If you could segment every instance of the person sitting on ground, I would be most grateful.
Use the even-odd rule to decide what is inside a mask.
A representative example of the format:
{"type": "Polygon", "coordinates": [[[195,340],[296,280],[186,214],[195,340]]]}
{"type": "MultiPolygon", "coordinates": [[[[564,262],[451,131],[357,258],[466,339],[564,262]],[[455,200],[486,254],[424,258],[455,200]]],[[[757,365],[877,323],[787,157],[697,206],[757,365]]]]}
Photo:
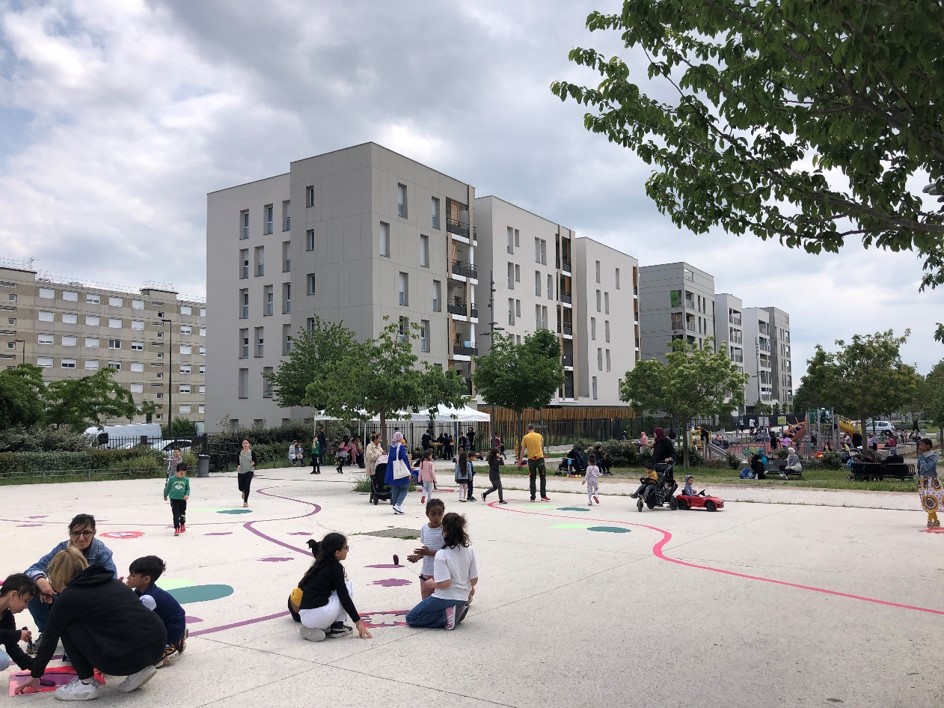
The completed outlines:
{"type": "Polygon", "coordinates": [[[802,473],[802,466],[798,455],[794,447],[787,447],[787,461],[784,469],[787,470],[798,473],[802,473]]]}
{"type": "Polygon", "coordinates": [[[40,592],[34,583],[25,573],[15,573],[6,578],[0,590],[0,647],[0,671],[6,670],[13,662],[22,670],[31,670],[34,660],[19,647],[19,642],[31,642],[32,636],[28,629],[16,627],[14,615],[26,609],[28,602],[40,592]]]}
{"type": "Polygon", "coordinates": [[[753,477],[753,478],[762,480],[766,478],[768,460],[764,452],[763,448],[757,448],[756,452],[751,457],[749,462],[753,477]]]}
{"type": "Polygon", "coordinates": [[[140,557],[131,563],[126,583],[140,599],[143,605],[157,614],[163,622],[167,632],[167,642],[162,660],[156,664],[156,668],[161,668],[169,663],[185,651],[188,634],[185,611],[178,601],[169,593],[155,584],[166,569],[164,561],[155,555],[140,557]]]}

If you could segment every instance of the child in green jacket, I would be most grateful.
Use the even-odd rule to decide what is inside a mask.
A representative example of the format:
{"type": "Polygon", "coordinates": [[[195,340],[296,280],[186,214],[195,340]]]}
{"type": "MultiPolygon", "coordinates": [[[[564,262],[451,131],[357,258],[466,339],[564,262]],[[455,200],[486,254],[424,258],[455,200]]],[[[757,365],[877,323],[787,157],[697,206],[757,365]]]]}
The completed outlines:
{"type": "Polygon", "coordinates": [[[186,531],[185,521],[187,501],[190,494],[190,484],[187,475],[187,464],[179,463],[176,468],[175,476],[168,478],[164,490],[164,501],[170,500],[175,531],[175,537],[186,531]]]}

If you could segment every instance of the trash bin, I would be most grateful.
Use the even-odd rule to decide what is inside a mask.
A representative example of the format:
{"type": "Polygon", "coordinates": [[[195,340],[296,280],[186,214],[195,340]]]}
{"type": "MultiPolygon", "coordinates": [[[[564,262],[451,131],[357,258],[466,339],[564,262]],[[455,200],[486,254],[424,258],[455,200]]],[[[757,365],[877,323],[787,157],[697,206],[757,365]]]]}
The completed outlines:
{"type": "Polygon", "coordinates": [[[198,454],[197,477],[200,478],[204,478],[209,477],[209,455],[205,454],[198,454]]]}

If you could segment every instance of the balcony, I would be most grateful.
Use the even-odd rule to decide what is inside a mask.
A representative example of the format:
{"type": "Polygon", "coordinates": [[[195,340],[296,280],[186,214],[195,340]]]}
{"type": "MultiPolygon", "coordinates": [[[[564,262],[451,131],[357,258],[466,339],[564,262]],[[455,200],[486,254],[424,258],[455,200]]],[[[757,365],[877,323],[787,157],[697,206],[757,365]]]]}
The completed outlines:
{"type": "Polygon", "coordinates": [[[572,272],[572,268],[571,259],[564,257],[566,258],[561,259],[561,258],[556,259],[556,266],[560,269],[566,272],[572,272]]]}
{"type": "Polygon", "coordinates": [[[572,295],[568,293],[569,294],[561,294],[560,297],[561,302],[562,302],[566,304],[572,304],[572,295]]]}
{"type": "Polygon", "coordinates": [[[452,262],[451,268],[451,272],[456,275],[476,279],[478,277],[475,265],[462,261],[456,260],[452,262]]]}
{"type": "Polygon", "coordinates": [[[562,355],[562,365],[565,367],[573,367],[573,355],[562,355]]]}
{"type": "Polygon", "coordinates": [[[468,239],[470,235],[469,224],[464,224],[455,219],[447,218],[446,223],[447,229],[446,227],[447,232],[455,234],[468,239]]]}
{"type": "Polygon", "coordinates": [[[464,379],[465,389],[465,394],[469,396],[473,395],[473,386],[472,381],[469,377],[464,379]]]}
{"type": "Polygon", "coordinates": [[[558,333],[568,336],[572,336],[572,323],[563,323],[562,325],[559,321],[557,329],[558,333]]]}
{"type": "Polygon", "coordinates": [[[477,347],[455,344],[453,347],[453,354],[459,356],[472,356],[477,355],[477,347]]]}
{"type": "MultiPolygon", "coordinates": [[[[447,312],[453,315],[462,316],[466,316],[470,313],[467,307],[467,302],[463,301],[455,301],[447,305],[447,312]]],[[[471,308],[471,318],[478,318],[478,311],[476,305],[473,304],[471,308]]]]}

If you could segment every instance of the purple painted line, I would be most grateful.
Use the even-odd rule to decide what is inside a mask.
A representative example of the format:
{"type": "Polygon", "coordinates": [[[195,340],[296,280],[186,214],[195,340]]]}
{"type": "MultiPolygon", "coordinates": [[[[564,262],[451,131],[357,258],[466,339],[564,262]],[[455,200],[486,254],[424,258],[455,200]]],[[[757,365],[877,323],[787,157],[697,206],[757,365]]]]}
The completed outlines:
{"type": "MultiPolygon", "coordinates": [[[[310,549],[296,547],[277,539],[254,528],[254,524],[261,523],[265,521],[254,521],[243,524],[244,528],[257,536],[289,550],[308,556],[312,555],[310,549]]],[[[315,503],[274,494],[268,493],[263,489],[258,492],[265,496],[286,500],[311,506],[312,508],[309,512],[296,516],[277,520],[284,521],[305,518],[321,511],[321,506],[315,503]]]]}
{"type": "Polygon", "coordinates": [[[228,624],[196,631],[188,633],[190,637],[201,636],[231,629],[237,628],[284,617],[290,614],[287,610],[274,614],[263,616],[228,624]]]}

